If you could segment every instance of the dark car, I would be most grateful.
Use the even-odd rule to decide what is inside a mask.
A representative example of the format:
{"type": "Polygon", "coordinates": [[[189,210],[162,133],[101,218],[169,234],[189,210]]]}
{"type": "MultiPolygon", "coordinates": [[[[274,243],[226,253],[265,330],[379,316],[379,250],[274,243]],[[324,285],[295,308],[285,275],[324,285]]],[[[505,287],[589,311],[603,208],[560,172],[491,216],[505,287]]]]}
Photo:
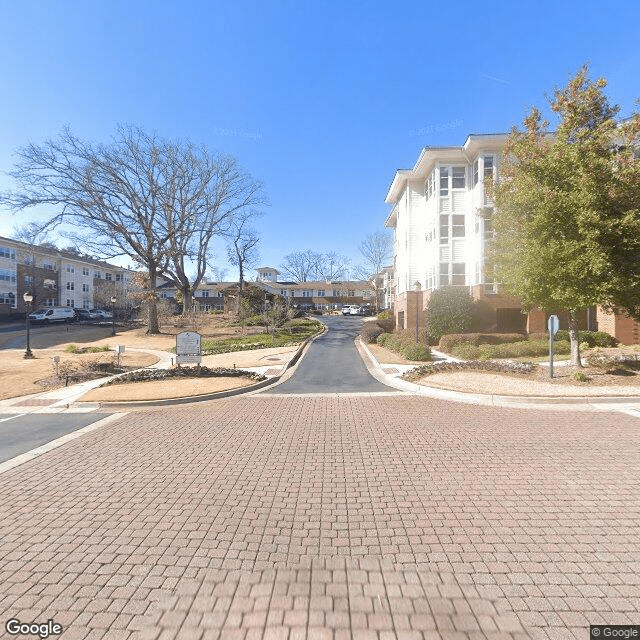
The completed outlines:
{"type": "Polygon", "coordinates": [[[90,321],[96,319],[96,315],[92,313],[86,309],[78,309],[74,309],[75,317],[77,321],[90,321]]]}

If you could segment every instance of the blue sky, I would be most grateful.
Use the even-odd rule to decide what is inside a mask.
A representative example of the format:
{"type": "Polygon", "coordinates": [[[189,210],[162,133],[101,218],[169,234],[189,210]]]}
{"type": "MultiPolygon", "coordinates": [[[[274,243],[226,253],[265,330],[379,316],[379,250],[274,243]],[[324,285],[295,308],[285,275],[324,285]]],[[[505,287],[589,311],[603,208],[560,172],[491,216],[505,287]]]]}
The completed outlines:
{"type": "MultiPolygon", "coordinates": [[[[213,150],[234,154],[252,175],[264,183],[270,205],[258,225],[263,237],[262,264],[277,267],[286,253],[309,248],[346,254],[358,262],[357,246],[366,234],[381,230],[389,209],[383,199],[396,169],[412,167],[422,146],[461,145],[469,133],[500,132],[520,123],[531,105],[544,106],[545,94],[566,81],[586,60],[591,63],[591,75],[609,78],[608,96],[628,115],[640,93],[640,4],[635,0],[607,4],[595,0],[435,2],[309,2],[305,0],[153,2],[147,0],[67,1],[0,0],[0,75],[3,89],[0,104],[0,173],[11,170],[15,148],[57,135],[67,123],[78,137],[107,142],[117,123],[131,123],[170,138],[188,138],[213,150]]],[[[0,235],[10,235],[15,225],[25,220],[0,209],[0,235]]],[[[12,186],[8,178],[0,175],[0,190],[12,186]]],[[[222,251],[217,264],[227,267],[222,251]]]]}

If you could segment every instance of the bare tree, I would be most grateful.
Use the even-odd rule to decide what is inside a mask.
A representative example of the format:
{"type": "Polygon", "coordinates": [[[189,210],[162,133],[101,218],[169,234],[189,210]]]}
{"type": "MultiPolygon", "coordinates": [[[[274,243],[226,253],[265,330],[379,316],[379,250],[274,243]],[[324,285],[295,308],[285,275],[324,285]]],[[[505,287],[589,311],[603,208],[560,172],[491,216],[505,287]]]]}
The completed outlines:
{"type": "Polygon", "coordinates": [[[329,253],[320,254],[316,270],[316,276],[318,280],[333,281],[346,279],[346,275],[350,259],[335,252],[327,252],[329,253]]]}
{"type": "Polygon", "coordinates": [[[360,243],[358,249],[364,261],[364,265],[358,265],[354,270],[358,277],[371,281],[374,291],[377,310],[380,306],[380,285],[378,275],[391,259],[393,254],[393,238],[389,233],[381,232],[377,232],[369,235],[360,243]]]}
{"type": "Polygon", "coordinates": [[[262,192],[262,185],[254,180],[240,168],[235,158],[228,156],[213,157],[205,150],[187,143],[182,145],[172,145],[166,155],[171,167],[172,186],[167,191],[165,206],[168,227],[173,232],[168,236],[171,249],[169,261],[164,273],[183,294],[183,314],[191,310],[193,294],[204,277],[210,258],[210,245],[214,236],[221,236],[245,224],[247,207],[265,202],[262,192]],[[186,268],[195,269],[191,278],[187,273],[186,268]]]}
{"type": "Polygon", "coordinates": [[[229,243],[227,247],[227,251],[229,262],[233,265],[238,267],[239,273],[238,300],[238,305],[241,305],[244,285],[244,277],[245,269],[256,264],[259,259],[258,245],[260,241],[260,236],[256,230],[248,226],[251,220],[262,214],[251,210],[243,210],[238,212],[231,224],[231,228],[228,234],[229,243]]]}
{"type": "Polygon", "coordinates": [[[224,282],[229,270],[228,268],[223,268],[216,265],[210,267],[210,273],[209,280],[216,282],[224,282]]]}
{"type": "Polygon", "coordinates": [[[148,297],[148,333],[159,333],[156,299],[157,277],[164,274],[190,296],[194,287],[183,272],[191,259],[197,266],[196,278],[202,278],[206,267],[209,243],[223,221],[239,207],[259,196],[259,186],[238,168],[233,159],[227,157],[213,158],[203,149],[197,149],[189,143],[171,143],[132,126],[119,126],[111,144],[93,144],[79,139],[66,128],[57,140],[48,140],[40,146],[31,144],[18,151],[19,162],[11,173],[18,185],[17,191],[0,195],[0,202],[17,211],[42,204],[59,207],[59,213],[49,220],[49,225],[70,224],[72,230],[63,234],[78,244],[105,258],[126,255],[146,270],[148,297]]]}
{"type": "Polygon", "coordinates": [[[283,263],[279,266],[284,277],[299,283],[308,281],[317,277],[318,270],[318,266],[321,260],[321,254],[309,249],[304,251],[294,252],[285,256],[283,263]]]}

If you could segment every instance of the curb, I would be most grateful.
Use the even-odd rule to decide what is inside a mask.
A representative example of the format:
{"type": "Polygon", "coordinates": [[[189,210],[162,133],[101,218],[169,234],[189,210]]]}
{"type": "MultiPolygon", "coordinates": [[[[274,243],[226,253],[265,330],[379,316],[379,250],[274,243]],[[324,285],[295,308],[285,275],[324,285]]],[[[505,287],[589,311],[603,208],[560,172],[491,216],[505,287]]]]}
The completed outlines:
{"type": "MultiPolygon", "coordinates": [[[[296,365],[300,359],[303,352],[307,345],[321,335],[326,332],[327,326],[323,322],[323,331],[314,336],[306,338],[299,346],[293,357],[283,367],[280,373],[276,376],[268,378],[255,384],[228,390],[193,396],[189,396],[167,399],[98,403],[98,409],[115,410],[159,407],[193,403],[217,400],[244,394],[250,394],[271,386],[275,386],[283,381],[282,377],[288,370],[296,365]]],[[[82,407],[92,403],[75,402],[72,406],[82,407]]]]}
{"type": "Polygon", "coordinates": [[[538,408],[542,405],[550,405],[554,408],[567,408],[575,410],[588,410],[599,409],[598,405],[635,404],[640,403],[640,396],[513,396],[489,394],[470,393],[420,385],[390,376],[382,371],[380,364],[364,342],[358,337],[355,342],[360,353],[366,355],[363,359],[370,373],[378,380],[386,385],[408,393],[440,399],[472,404],[491,406],[530,408],[538,408]]]}

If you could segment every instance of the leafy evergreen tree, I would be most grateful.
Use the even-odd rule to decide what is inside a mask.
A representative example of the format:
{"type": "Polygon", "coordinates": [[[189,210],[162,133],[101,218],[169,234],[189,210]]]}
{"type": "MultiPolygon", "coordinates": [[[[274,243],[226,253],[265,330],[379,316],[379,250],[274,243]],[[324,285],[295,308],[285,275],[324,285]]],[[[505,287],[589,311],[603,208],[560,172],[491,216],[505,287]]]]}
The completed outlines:
{"type": "Polygon", "coordinates": [[[524,131],[513,128],[504,151],[499,183],[489,187],[495,197],[496,209],[492,220],[496,234],[490,253],[497,279],[507,292],[520,297],[527,310],[538,307],[551,312],[567,309],[569,316],[572,364],[580,365],[577,325],[579,310],[598,304],[623,311],[640,320],[640,162],[637,157],[640,117],[638,113],[619,123],[615,121],[620,107],[610,104],[603,91],[607,84],[605,79],[589,80],[587,66],[583,66],[564,88],[555,90],[550,102],[551,109],[560,118],[557,130],[551,134],[539,110],[534,107],[524,121],[524,131]]]}
{"type": "Polygon", "coordinates": [[[432,292],[428,304],[428,329],[430,341],[438,342],[443,335],[454,333],[464,333],[470,331],[472,323],[474,304],[467,287],[443,287],[432,292]]]}

